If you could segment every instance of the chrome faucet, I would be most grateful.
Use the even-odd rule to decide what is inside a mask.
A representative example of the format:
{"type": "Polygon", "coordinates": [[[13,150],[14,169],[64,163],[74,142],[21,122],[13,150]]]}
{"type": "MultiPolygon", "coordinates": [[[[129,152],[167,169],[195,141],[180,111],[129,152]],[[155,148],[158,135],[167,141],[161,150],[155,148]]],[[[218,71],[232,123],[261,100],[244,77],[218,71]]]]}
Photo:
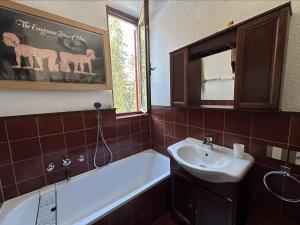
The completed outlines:
{"type": "Polygon", "coordinates": [[[213,138],[210,136],[206,136],[205,138],[204,136],[203,144],[209,147],[209,149],[213,150],[213,138]]]}
{"type": "Polygon", "coordinates": [[[65,176],[68,182],[69,180],[70,182],[71,177],[70,179],[70,169],[69,167],[71,163],[71,160],[67,158],[63,157],[62,162],[62,164],[65,168],[65,176]]]}

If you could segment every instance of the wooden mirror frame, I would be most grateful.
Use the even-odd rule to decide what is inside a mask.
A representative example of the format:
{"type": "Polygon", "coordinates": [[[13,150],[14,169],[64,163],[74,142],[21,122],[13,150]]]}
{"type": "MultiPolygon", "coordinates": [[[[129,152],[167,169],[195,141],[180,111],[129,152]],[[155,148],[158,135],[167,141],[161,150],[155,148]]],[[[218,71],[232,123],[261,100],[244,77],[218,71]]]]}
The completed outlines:
{"type": "Polygon", "coordinates": [[[102,35],[103,39],[103,47],[105,67],[105,72],[106,84],[86,84],[70,83],[48,82],[17,81],[0,80],[0,89],[16,89],[47,90],[92,90],[96,91],[105,90],[112,90],[111,62],[109,42],[108,32],[99,28],[85,24],[50,13],[37,9],[17,3],[8,0],[0,1],[0,7],[24,13],[35,16],[52,21],[71,26],[88,31],[102,35]]]}

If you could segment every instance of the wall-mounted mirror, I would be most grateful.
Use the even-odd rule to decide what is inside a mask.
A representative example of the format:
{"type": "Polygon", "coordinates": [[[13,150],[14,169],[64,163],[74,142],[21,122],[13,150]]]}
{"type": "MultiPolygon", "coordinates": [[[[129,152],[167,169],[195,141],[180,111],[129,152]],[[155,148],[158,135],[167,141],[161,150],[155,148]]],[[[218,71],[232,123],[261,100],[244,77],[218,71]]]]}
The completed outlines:
{"type": "Polygon", "coordinates": [[[235,49],[231,49],[219,53],[201,58],[201,81],[202,85],[201,90],[201,100],[207,101],[208,100],[234,100],[234,89],[235,67],[235,49]]]}

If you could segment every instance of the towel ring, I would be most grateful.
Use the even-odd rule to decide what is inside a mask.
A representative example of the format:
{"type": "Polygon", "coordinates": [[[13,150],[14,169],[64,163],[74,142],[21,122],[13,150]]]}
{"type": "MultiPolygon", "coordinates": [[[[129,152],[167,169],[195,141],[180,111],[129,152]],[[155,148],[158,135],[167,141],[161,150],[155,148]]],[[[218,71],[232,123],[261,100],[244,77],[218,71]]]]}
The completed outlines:
{"type": "Polygon", "coordinates": [[[296,203],[300,202],[300,198],[291,199],[289,198],[284,197],[278,194],[271,190],[267,183],[267,177],[271,176],[272,175],[282,175],[291,179],[298,183],[300,186],[300,180],[293,176],[289,173],[285,171],[271,171],[267,173],[266,173],[263,178],[263,182],[268,191],[275,196],[281,200],[292,203],[296,203]]]}

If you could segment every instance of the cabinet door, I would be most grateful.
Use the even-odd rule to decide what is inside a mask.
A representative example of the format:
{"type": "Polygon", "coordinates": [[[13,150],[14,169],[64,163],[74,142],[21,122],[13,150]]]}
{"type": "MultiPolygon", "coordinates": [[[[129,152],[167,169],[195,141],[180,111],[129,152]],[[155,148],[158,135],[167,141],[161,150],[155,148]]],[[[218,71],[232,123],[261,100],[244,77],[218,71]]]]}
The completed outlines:
{"type": "Polygon", "coordinates": [[[195,206],[195,225],[233,225],[233,209],[232,205],[222,198],[205,190],[198,186],[196,187],[195,206]]]}
{"type": "Polygon", "coordinates": [[[193,183],[189,179],[182,175],[175,173],[173,173],[172,178],[172,204],[173,212],[178,219],[184,224],[193,224],[194,210],[194,188],[193,183]]]}
{"type": "Polygon", "coordinates": [[[188,51],[187,49],[183,49],[178,51],[177,51],[170,54],[170,68],[171,88],[170,86],[171,92],[171,104],[176,106],[183,106],[187,105],[187,83],[188,61],[188,51]]]}
{"type": "Polygon", "coordinates": [[[273,109],[277,109],[279,105],[279,101],[281,85],[281,81],[284,67],[285,45],[289,21],[289,10],[287,7],[280,10],[242,25],[238,27],[237,36],[236,78],[235,85],[235,107],[240,108],[252,108],[273,109]]]}

